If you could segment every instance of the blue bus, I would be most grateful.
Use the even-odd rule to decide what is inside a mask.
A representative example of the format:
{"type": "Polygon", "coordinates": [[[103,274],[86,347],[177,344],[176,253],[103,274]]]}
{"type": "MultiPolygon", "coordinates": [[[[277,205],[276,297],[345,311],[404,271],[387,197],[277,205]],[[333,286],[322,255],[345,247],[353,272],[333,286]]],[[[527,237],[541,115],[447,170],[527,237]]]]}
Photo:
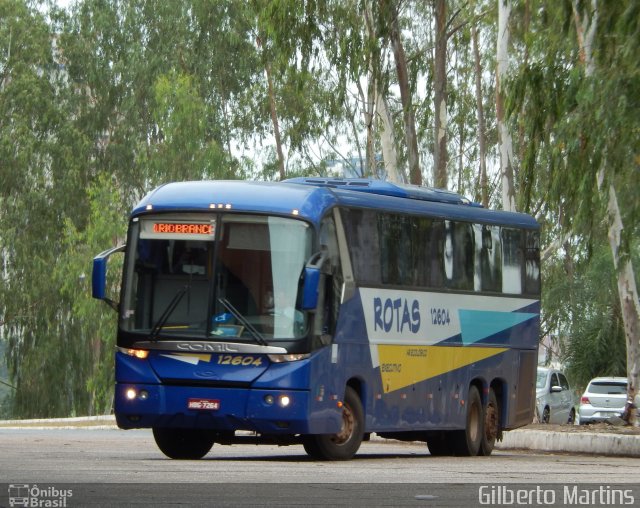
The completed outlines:
{"type": "Polygon", "coordinates": [[[489,455],[503,431],[528,424],[533,419],[540,309],[539,225],[529,215],[488,210],[451,192],[366,179],[297,178],[281,182],[206,181],[169,183],[150,192],[131,212],[127,244],[98,254],[93,265],[93,296],[111,303],[118,312],[117,349],[115,353],[115,418],[120,429],[151,428],[159,450],[172,459],[197,459],[206,455],[215,443],[301,444],[313,459],[350,460],[373,432],[385,438],[426,442],[431,455],[489,455]],[[106,298],[108,258],[116,251],[125,251],[119,303],[106,298]]]}

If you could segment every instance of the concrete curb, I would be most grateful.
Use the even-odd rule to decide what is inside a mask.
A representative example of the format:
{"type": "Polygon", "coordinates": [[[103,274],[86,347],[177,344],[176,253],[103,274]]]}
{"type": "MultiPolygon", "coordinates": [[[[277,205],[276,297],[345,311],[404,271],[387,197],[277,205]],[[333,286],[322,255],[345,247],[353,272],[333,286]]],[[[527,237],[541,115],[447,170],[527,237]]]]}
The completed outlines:
{"type": "Polygon", "coordinates": [[[497,449],[524,449],[549,452],[583,453],[593,455],[624,456],[629,457],[640,457],[640,435],[587,432],[564,432],[518,429],[503,433],[503,441],[495,444],[497,449]]]}
{"type": "MultiPolygon", "coordinates": [[[[501,442],[496,443],[496,449],[502,450],[519,449],[551,453],[582,453],[592,455],[600,455],[634,457],[640,457],[640,435],[587,432],[563,432],[536,430],[523,428],[505,432],[501,442]]],[[[12,420],[0,421],[0,430],[5,429],[74,429],[78,428],[99,430],[104,429],[117,429],[114,416],[110,415],[100,416],[51,419],[12,420]]],[[[379,441],[398,442],[393,440],[387,440],[372,434],[372,439],[379,441]]]]}
{"type": "Polygon", "coordinates": [[[45,429],[52,428],[69,429],[78,428],[105,429],[117,428],[114,415],[104,415],[100,416],[80,417],[49,419],[9,420],[0,420],[0,429],[45,429]]]}

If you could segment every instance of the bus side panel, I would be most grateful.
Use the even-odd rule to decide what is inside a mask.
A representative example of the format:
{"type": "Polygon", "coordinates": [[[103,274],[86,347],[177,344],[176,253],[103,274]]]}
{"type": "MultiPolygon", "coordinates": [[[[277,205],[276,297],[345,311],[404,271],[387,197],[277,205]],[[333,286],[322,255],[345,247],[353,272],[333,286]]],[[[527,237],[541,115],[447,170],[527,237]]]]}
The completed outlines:
{"type": "Polygon", "coordinates": [[[517,365],[518,369],[514,374],[517,378],[517,383],[513,390],[515,394],[515,400],[513,404],[509,404],[509,413],[506,428],[515,428],[529,424],[533,419],[535,409],[536,391],[536,375],[538,355],[537,351],[518,351],[518,359],[514,358],[514,366],[517,365]]]}
{"type": "Polygon", "coordinates": [[[482,396],[486,397],[492,383],[498,387],[501,394],[503,428],[514,428],[530,421],[533,414],[533,398],[530,391],[535,382],[535,366],[539,326],[539,301],[523,298],[507,298],[394,290],[379,288],[362,288],[342,307],[331,358],[336,367],[332,379],[336,390],[340,390],[349,379],[358,380],[366,416],[366,432],[441,429],[462,429],[465,423],[467,389],[472,381],[480,385],[482,396]]]}

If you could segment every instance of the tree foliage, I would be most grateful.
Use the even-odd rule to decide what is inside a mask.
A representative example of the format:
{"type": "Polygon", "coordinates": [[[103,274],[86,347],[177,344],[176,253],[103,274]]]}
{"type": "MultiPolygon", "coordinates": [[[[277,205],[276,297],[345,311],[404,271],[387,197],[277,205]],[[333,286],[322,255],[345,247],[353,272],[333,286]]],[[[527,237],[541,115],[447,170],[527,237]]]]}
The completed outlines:
{"type": "MultiPolygon", "coordinates": [[[[127,210],[148,190],[169,180],[238,178],[277,179],[283,176],[336,174],[341,164],[349,174],[387,176],[380,154],[384,140],[399,179],[409,180],[410,161],[419,159],[420,179],[434,182],[435,149],[436,3],[411,0],[219,0],[76,0],[66,11],[36,0],[6,0],[0,4],[0,339],[5,347],[16,416],[59,416],[110,411],[114,317],[110,310],[89,298],[90,261],[98,252],[124,242],[127,210]],[[414,117],[417,156],[408,152],[408,117],[414,117]],[[401,42],[406,68],[398,75],[393,49],[401,42]],[[281,136],[280,151],[274,147],[274,111],[281,136]]],[[[518,210],[536,214],[543,226],[544,243],[560,245],[545,269],[544,314],[546,330],[558,337],[576,378],[616,371],[624,360],[613,269],[607,265],[607,199],[596,183],[601,169],[605,186],[616,185],[624,226],[621,256],[630,259],[637,255],[639,200],[634,196],[640,162],[639,7],[636,1],[598,2],[598,30],[592,46],[596,72],[587,74],[577,35],[576,12],[588,14],[592,2],[529,0],[512,3],[509,46],[510,70],[504,88],[508,128],[514,140],[514,184],[518,210]],[[607,358],[586,353],[604,348],[613,353],[607,358]]],[[[498,15],[497,0],[447,1],[445,69],[436,75],[446,89],[446,147],[441,165],[450,189],[479,197],[483,185],[489,205],[500,208],[495,74],[498,15]],[[476,104],[483,104],[488,180],[481,181],[476,104]],[[477,39],[478,60],[472,50],[477,39]]],[[[110,284],[120,283],[114,270],[110,284]]]]}

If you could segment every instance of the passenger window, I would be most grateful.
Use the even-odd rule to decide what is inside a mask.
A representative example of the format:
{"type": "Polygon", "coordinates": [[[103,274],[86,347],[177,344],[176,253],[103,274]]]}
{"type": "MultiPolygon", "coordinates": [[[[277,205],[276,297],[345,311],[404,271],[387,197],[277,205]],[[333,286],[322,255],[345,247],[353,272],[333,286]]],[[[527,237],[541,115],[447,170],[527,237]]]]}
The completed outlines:
{"type": "Polygon", "coordinates": [[[540,293],[540,258],[539,235],[538,231],[528,231],[526,234],[525,270],[525,290],[527,293],[536,295],[540,293]]]}
{"type": "Polygon", "coordinates": [[[502,289],[502,255],[500,233],[500,228],[496,226],[481,225],[477,224],[474,227],[476,251],[475,256],[475,275],[474,286],[476,291],[485,291],[500,292],[502,289]]]}
{"type": "Polygon", "coordinates": [[[569,390],[569,386],[568,382],[566,378],[563,374],[559,374],[560,386],[561,386],[563,390],[569,390]]]}
{"type": "Polygon", "coordinates": [[[381,280],[380,256],[371,254],[379,251],[380,246],[375,212],[369,210],[349,209],[341,209],[342,218],[349,247],[351,261],[356,279],[360,283],[379,284],[381,280]]]}
{"type": "Polygon", "coordinates": [[[518,294],[522,294],[522,268],[524,264],[522,244],[522,235],[520,230],[506,228],[502,228],[502,258],[503,262],[502,275],[502,291],[505,293],[518,294]]]}
{"type": "Polygon", "coordinates": [[[381,281],[385,284],[390,284],[410,286],[414,284],[411,262],[412,247],[411,226],[410,217],[402,215],[388,214],[378,214],[378,233],[380,240],[381,274],[381,281]]]}
{"type": "Polygon", "coordinates": [[[340,260],[335,223],[332,218],[327,218],[322,221],[320,232],[320,248],[327,253],[330,273],[330,277],[327,277],[325,291],[326,298],[322,334],[334,334],[341,302],[341,293],[344,280],[340,260]]]}
{"type": "Polygon", "coordinates": [[[445,283],[446,287],[462,290],[474,290],[474,238],[472,225],[467,223],[461,222],[445,221],[445,229],[446,233],[444,245],[444,253],[445,283]]]}
{"type": "Polygon", "coordinates": [[[419,217],[412,217],[411,242],[412,247],[411,252],[413,271],[413,283],[418,286],[423,287],[440,288],[443,286],[444,270],[444,222],[441,220],[419,217]]]}

